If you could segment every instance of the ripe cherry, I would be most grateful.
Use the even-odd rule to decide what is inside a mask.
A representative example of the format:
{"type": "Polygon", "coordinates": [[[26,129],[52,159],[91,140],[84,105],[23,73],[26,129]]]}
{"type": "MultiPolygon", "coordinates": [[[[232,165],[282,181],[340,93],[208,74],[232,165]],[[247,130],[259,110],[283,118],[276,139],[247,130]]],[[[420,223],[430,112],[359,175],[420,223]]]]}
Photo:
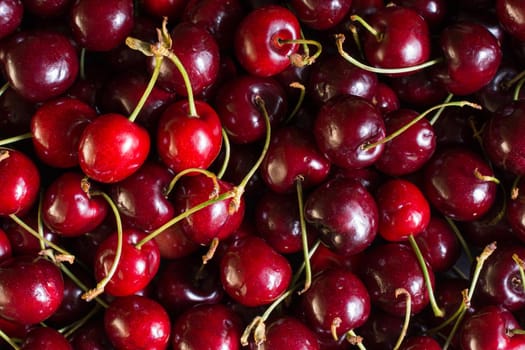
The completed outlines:
{"type": "Polygon", "coordinates": [[[2,39],[8,36],[16,30],[21,23],[24,11],[24,5],[21,0],[5,0],[0,3],[0,11],[3,15],[0,21],[0,38],[2,39]]]}
{"type": "Polygon", "coordinates": [[[73,350],[73,347],[65,337],[65,336],[60,333],[56,330],[50,327],[37,327],[29,332],[29,333],[20,346],[19,350],[73,350]]]}
{"type": "Polygon", "coordinates": [[[265,338],[262,344],[257,345],[254,341],[250,343],[250,350],[320,350],[316,335],[308,326],[296,318],[289,316],[283,316],[273,321],[268,325],[266,327],[265,338]]]}
{"type": "Polygon", "coordinates": [[[518,1],[514,0],[496,0],[495,3],[496,13],[499,24],[503,27],[506,32],[520,40],[524,40],[525,38],[524,32],[525,26],[525,21],[523,20],[525,13],[523,8],[518,1]]]}
{"type": "Polygon", "coordinates": [[[335,27],[345,18],[351,7],[352,1],[350,0],[332,0],[328,1],[320,0],[315,1],[293,0],[290,5],[301,22],[307,27],[318,30],[326,30],[335,27]]]}

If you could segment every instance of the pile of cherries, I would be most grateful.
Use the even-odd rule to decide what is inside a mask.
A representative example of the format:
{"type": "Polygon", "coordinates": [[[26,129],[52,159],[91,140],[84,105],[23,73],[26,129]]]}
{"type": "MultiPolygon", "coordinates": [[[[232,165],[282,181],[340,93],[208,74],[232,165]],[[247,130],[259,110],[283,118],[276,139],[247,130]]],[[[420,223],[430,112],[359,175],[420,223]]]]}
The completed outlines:
{"type": "Polygon", "coordinates": [[[19,350],[171,349],[184,350],[224,349],[319,350],[362,349],[427,350],[525,350],[525,108],[521,87],[525,81],[525,2],[516,0],[137,0],[0,0],[0,348],[19,350]]]}

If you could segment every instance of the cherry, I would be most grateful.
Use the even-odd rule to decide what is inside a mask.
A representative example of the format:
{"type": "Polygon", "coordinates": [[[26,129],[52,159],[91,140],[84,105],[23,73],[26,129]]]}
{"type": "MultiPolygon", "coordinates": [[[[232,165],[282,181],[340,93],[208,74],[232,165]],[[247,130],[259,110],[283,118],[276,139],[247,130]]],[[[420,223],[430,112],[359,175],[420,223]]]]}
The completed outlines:
{"type": "Polygon", "coordinates": [[[24,9],[24,5],[21,0],[4,0],[0,2],[0,11],[3,15],[0,21],[0,40],[8,36],[14,32],[19,26],[22,20],[24,9]]]}
{"type": "Polygon", "coordinates": [[[384,138],[386,133],[383,118],[376,108],[369,102],[359,97],[349,95],[334,98],[325,103],[320,109],[315,120],[314,131],[316,142],[321,152],[325,154],[328,159],[336,165],[344,168],[357,169],[366,167],[374,163],[380,157],[385,145],[379,145],[370,149],[365,149],[364,146],[369,143],[373,143],[384,138]]]}
{"type": "Polygon", "coordinates": [[[118,114],[111,113],[99,116],[90,124],[86,127],[82,133],[79,144],[79,163],[82,170],[86,175],[96,181],[107,183],[112,183],[120,181],[124,179],[136,171],[145,161],[148,155],[150,148],[150,140],[149,135],[146,130],[129,120],[125,116],[118,114]]]}
{"type": "Polygon", "coordinates": [[[399,349],[402,350],[441,350],[442,348],[438,341],[433,338],[429,336],[414,336],[405,340],[402,344],[399,349]]]}
{"type": "Polygon", "coordinates": [[[202,305],[194,307],[175,319],[172,330],[171,337],[172,350],[194,350],[210,348],[211,349],[223,349],[240,350],[241,346],[239,341],[241,334],[241,322],[239,316],[230,309],[221,304],[214,305],[202,305]]]}
{"type": "Polygon", "coordinates": [[[372,99],[372,102],[380,112],[384,115],[388,113],[396,111],[400,108],[400,103],[399,98],[397,94],[390,85],[382,82],[378,82],[375,94],[372,99]]]}
{"type": "Polygon", "coordinates": [[[188,114],[189,103],[183,99],[168,106],[161,116],[159,122],[156,145],[160,157],[165,164],[176,173],[191,168],[208,168],[218,155],[220,150],[222,141],[220,120],[217,114],[210,105],[202,101],[195,101],[196,113],[198,114],[194,116],[188,114]]]}
{"type": "Polygon", "coordinates": [[[450,12],[448,7],[451,7],[447,3],[447,1],[441,0],[397,0],[393,2],[400,6],[407,7],[412,9],[419,13],[425,20],[431,29],[438,28],[442,23],[448,13],[450,12]]]}
{"type": "Polygon", "coordinates": [[[36,324],[45,320],[51,316],[59,307],[63,299],[64,287],[64,282],[59,268],[51,262],[43,258],[31,256],[20,256],[4,262],[0,267],[0,293],[2,297],[0,301],[0,316],[13,321],[24,324],[36,324]]]}
{"type": "Polygon", "coordinates": [[[290,40],[296,40],[300,38],[300,27],[299,22],[295,15],[285,7],[274,5],[267,5],[252,11],[247,14],[238,25],[235,35],[234,44],[235,56],[245,70],[250,73],[259,76],[272,76],[281,72],[290,65],[290,56],[297,53],[299,45],[295,43],[286,43],[290,40]]]}
{"type": "MultiPolygon", "coordinates": [[[[42,248],[41,241],[33,235],[17,222],[13,222],[5,224],[5,231],[11,244],[12,250],[14,256],[29,255],[36,255],[41,252],[42,248]]],[[[34,209],[20,218],[26,224],[31,228],[36,229],[38,225],[38,217],[34,209]]],[[[55,233],[52,232],[44,226],[42,234],[45,239],[53,243],[59,243],[59,236],[55,233]]]]}
{"type": "Polygon", "coordinates": [[[9,259],[12,255],[12,248],[10,240],[5,231],[0,228],[0,263],[4,261],[9,259]]]}
{"type": "Polygon", "coordinates": [[[39,17],[44,18],[56,18],[63,15],[69,9],[72,4],[73,0],[50,0],[46,1],[38,0],[23,0],[24,9],[33,14],[39,17]]]}
{"type": "Polygon", "coordinates": [[[114,346],[118,349],[138,349],[142,348],[155,349],[166,349],[169,339],[171,328],[171,324],[168,314],[165,310],[158,302],[143,296],[133,295],[116,298],[105,311],[104,316],[104,328],[109,339],[114,346]]]}
{"type": "Polygon", "coordinates": [[[64,236],[72,237],[81,235],[96,228],[104,221],[108,210],[107,202],[100,197],[90,198],[81,187],[81,183],[84,176],[76,172],[65,172],[58,177],[47,189],[42,200],[42,218],[46,226],[54,232],[64,236]]]}
{"type": "Polygon", "coordinates": [[[301,297],[300,304],[303,310],[307,324],[317,333],[322,335],[337,334],[337,338],[358,327],[362,326],[366,321],[370,313],[370,297],[366,288],[362,281],[353,273],[345,269],[340,268],[338,269],[328,270],[314,278],[310,287],[301,297]]]}
{"type": "Polygon", "coordinates": [[[489,210],[495,201],[497,185],[494,181],[494,174],[487,163],[477,154],[470,150],[456,147],[444,149],[433,157],[427,164],[424,173],[424,191],[430,203],[443,214],[455,220],[464,221],[473,220],[482,216],[489,210]]]}
{"type": "Polygon", "coordinates": [[[80,136],[85,127],[96,118],[97,113],[91,106],[77,99],[71,98],[59,98],[59,99],[48,101],[38,107],[30,122],[33,146],[38,157],[45,163],[51,166],[61,168],[66,168],[73,167],[78,165],[78,148],[80,140],[80,136]]]}
{"type": "Polygon", "coordinates": [[[56,330],[52,328],[48,327],[37,327],[29,332],[29,333],[20,346],[19,350],[73,350],[72,346],[64,336],[56,330]]]}
{"type": "Polygon", "coordinates": [[[57,32],[45,31],[23,31],[9,38],[2,61],[6,77],[11,87],[24,98],[34,102],[41,102],[59,96],[72,86],[77,77],[79,66],[79,60],[75,49],[67,37],[57,32]],[[35,56],[35,52],[40,53],[35,56]]]}
{"type": "Polygon", "coordinates": [[[114,348],[112,345],[105,332],[103,319],[96,317],[85,324],[75,331],[72,337],[71,342],[75,350],[113,350],[114,348]]]}
{"type": "Polygon", "coordinates": [[[161,232],[159,235],[155,236],[154,240],[159,248],[161,258],[168,259],[175,259],[185,257],[195,252],[200,248],[199,244],[191,240],[184,232],[182,228],[181,221],[170,226],[161,232]]]}
{"type": "Polygon", "coordinates": [[[301,22],[310,28],[318,30],[326,30],[335,27],[345,18],[351,7],[352,1],[350,0],[335,0],[325,1],[319,0],[315,1],[297,0],[293,0],[289,3],[301,22]]]}
{"type": "Polygon", "coordinates": [[[371,245],[377,233],[379,220],[376,202],[370,193],[359,183],[353,180],[335,178],[317,187],[309,194],[305,203],[305,219],[310,223],[316,226],[321,233],[320,238],[327,246],[338,254],[346,256],[350,256],[363,251],[371,245]]]}
{"type": "Polygon", "coordinates": [[[6,216],[14,214],[22,214],[30,209],[37,198],[40,184],[40,175],[36,166],[32,160],[22,152],[12,149],[0,148],[0,182],[2,185],[0,188],[0,216],[6,216]]]}
{"type": "Polygon", "coordinates": [[[432,68],[420,71],[416,71],[414,74],[393,77],[389,82],[391,87],[395,90],[401,101],[417,107],[427,107],[435,105],[442,102],[446,98],[448,93],[434,72],[432,68]]]}
{"type": "Polygon", "coordinates": [[[142,0],[141,3],[142,8],[149,14],[155,17],[161,18],[162,17],[167,17],[171,20],[178,19],[181,17],[185,6],[188,1],[184,0],[142,0]]]}
{"type": "Polygon", "coordinates": [[[226,293],[234,300],[243,305],[251,307],[269,304],[283,294],[288,287],[291,279],[292,271],[289,262],[260,238],[253,236],[247,236],[240,239],[228,248],[222,257],[220,264],[220,277],[226,293]]]}
{"type": "MultiPolygon", "coordinates": [[[[380,309],[372,307],[371,312],[366,322],[355,331],[359,336],[363,337],[363,342],[366,346],[367,349],[374,350],[389,350],[394,349],[396,343],[402,331],[403,325],[403,317],[392,315],[383,311],[380,309]]],[[[409,325],[408,334],[412,334],[412,330],[409,325]]]]}
{"type": "Polygon", "coordinates": [[[0,97],[0,112],[3,116],[0,120],[0,137],[5,138],[30,132],[30,121],[34,113],[36,108],[35,104],[24,98],[13,89],[7,89],[0,97]]]}
{"type": "Polygon", "coordinates": [[[311,330],[302,322],[296,318],[289,316],[283,316],[273,321],[266,327],[265,338],[261,344],[250,343],[250,349],[255,350],[319,350],[320,348],[315,333],[311,330]]]}
{"type": "Polygon", "coordinates": [[[523,31],[525,27],[524,14],[524,9],[520,5],[518,1],[512,0],[496,0],[495,3],[496,13],[499,24],[503,27],[506,32],[520,40],[524,40],[525,38],[523,31]]]}
{"type": "Polygon", "coordinates": [[[117,47],[131,32],[133,25],[133,15],[134,9],[132,0],[99,0],[95,1],[87,0],[76,0],[71,9],[69,15],[71,30],[75,39],[80,45],[88,50],[95,51],[107,51],[117,47]]]}
{"type": "Polygon", "coordinates": [[[259,77],[251,75],[241,75],[241,76],[231,79],[219,87],[215,100],[216,110],[220,118],[223,127],[226,131],[231,141],[235,143],[249,143],[263,139],[266,133],[266,128],[263,114],[257,105],[255,100],[257,96],[264,100],[265,107],[273,127],[280,125],[285,120],[288,106],[285,91],[277,81],[268,77],[259,77]]]}

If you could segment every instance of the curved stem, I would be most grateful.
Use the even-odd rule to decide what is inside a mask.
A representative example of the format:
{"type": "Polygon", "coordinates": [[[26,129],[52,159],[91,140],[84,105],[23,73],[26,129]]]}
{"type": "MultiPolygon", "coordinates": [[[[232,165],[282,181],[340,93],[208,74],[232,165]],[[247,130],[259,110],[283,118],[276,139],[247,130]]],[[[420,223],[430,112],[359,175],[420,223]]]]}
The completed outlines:
{"type": "Polygon", "coordinates": [[[19,350],[20,348],[5,332],[0,329],[0,338],[1,338],[15,350],[19,350]]]}
{"type": "Polygon", "coordinates": [[[354,330],[349,330],[346,334],[346,338],[349,343],[355,346],[356,346],[361,350],[366,350],[366,348],[363,344],[362,341],[362,337],[356,334],[354,330]]]}
{"type": "Polygon", "coordinates": [[[361,24],[367,31],[375,37],[377,41],[381,41],[382,37],[381,33],[380,33],[367,22],[360,16],[358,15],[351,15],[350,17],[351,21],[357,22],[361,24]]]}
{"type": "Polygon", "coordinates": [[[393,350],[398,350],[406,336],[408,330],[411,314],[411,308],[412,304],[411,297],[410,293],[405,289],[403,288],[398,288],[395,292],[395,297],[397,298],[402,294],[405,296],[406,300],[406,307],[405,316],[402,329],[400,334],[394,347],[393,350]]]}
{"type": "Polygon", "coordinates": [[[437,317],[444,317],[444,311],[438,306],[435,298],[433,289],[428,269],[425,261],[417,243],[413,235],[408,236],[408,240],[415,254],[421,268],[429,297],[430,304],[434,314],[437,317]]]}
{"type": "Polygon", "coordinates": [[[377,146],[385,143],[390,141],[404,132],[414,125],[433,111],[444,107],[453,106],[462,107],[467,106],[478,109],[482,107],[472,102],[466,101],[454,101],[456,102],[451,102],[439,104],[428,109],[416,117],[405,125],[384,138],[374,143],[364,144],[361,146],[363,150],[369,150],[377,146]]]}
{"type": "Polygon", "coordinates": [[[303,289],[298,293],[301,294],[305,292],[310,288],[312,280],[312,274],[309,253],[308,238],[306,228],[306,223],[304,215],[304,208],[303,189],[302,184],[304,179],[301,177],[296,180],[296,188],[298,205],[301,234],[302,247],[304,264],[305,268],[305,280],[303,289]]]}
{"type": "Polygon", "coordinates": [[[345,59],[349,62],[358,67],[364,70],[372,72],[379,74],[396,74],[411,73],[423,69],[427,68],[436,64],[443,60],[440,58],[428,61],[421,64],[409,67],[389,68],[385,68],[373,67],[365,64],[352,57],[352,56],[345,52],[342,46],[345,39],[344,34],[336,34],[336,44],[339,54],[345,59]]]}
{"type": "Polygon", "coordinates": [[[183,170],[173,177],[164,193],[165,197],[169,195],[175,186],[178,181],[184,176],[190,173],[200,173],[210,178],[214,183],[214,192],[210,195],[215,196],[219,193],[219,185],[217,180],[217,176],[212,172],[208,170],[200,168],[189,168],[184,170],[183,170]]]}
{"type": "Polygon", "coordinates": [[[27,132],[29,133],[26,133],[11,137],[0,140],[0,146],[1,146],[16,142],[32,138],[33,136],[31,132],[27,132]]]}
{"type": "Polygon", "coordinates": [[[289,86],[294,88],[299,89],[300,93],[298,100],[294,107],[294,108],[288,117],[285,123],[289,123],[298,112],[304,100],[305,94],[305,90],[306,90],[304,85],[298,82],[294,82],[289,85],[289,86]]]}
{"type": "Polygon", "coordinates": [[[0,95],[1,97],[10,86],[9,82],[7,82],[1,87],[0,88],[0,95]]]}
{"type": "Polygon", "coordinates": [[[192,86],[189,77],[188,73],[186,69],[180,60],[173,52],[169,51],[166,56],[173,62],[179,71],[183,79],[186,88],[189,108],[189,115],[196,117],[198,116],[195,103],[192,86]]]}
{"type": "Polygon", "coordinates": [[[128,119],[133,123],[137,117],[145,104],[154,87],[160,73],[161,64],[163,60],[163,56],[155,56],[155,66],[151,77],[145,90],[137,104],[135,108],[131,114],[128,119]]]}
{"type": "Polygon", "coordinates": [[[518,267],[520,275],[522,287],[525,293],[525,270],[524,272],[525,267],[525,263],[515,252],[512,256],[512,258],[516,263],[518,267]]]}
{"type": "Polygon", "coordinates": [[[222,137],[224,145],[224,160],[221,167],[216,176],[220,180],[224,175],[226,171],[229,164],[231,153],[231,146],[230,144],[228,135],[224,128],[223,127],[221,131],[222,133],[222,137]]]}
{"type": "Polygon", "coordinates": [[[524,78],[525,78],[525,70],[519,73],[510,80],[504,83],[503,82],[503,87],[506,89],[510,88],[513,85],[524,78]]]}
{"type": "Polygon", "coordinates": [[[93,308],[90,312],[80,319],[73,323],[69,329],[64,333],[63,334],[66,339],[70,337],[73,333],[81,327],[86,324],[86,322],[92,318],[94,316],[101,310],[101,306],[98,304],[93,307],[93,308]]]}
{"type": "Polygon", "coordinates": [[[322,45],[318,41],[307,39],[291,39],[287,40],[279,40],[279,44],[296,44],[311,45],[316,47],[316,52],[312,55],[307,54],[303,55],[296,53],[289,56],[290,60],[293,65],[297,67],[301,67],[313,64],[317,58],[321,55],[322,51],[322,45]]]}
{"type": "Polygon", "coordinates": [[[525,82],[525,77],[524,77],[520,79],[514,90],[513,96],[513,100],[516,101],[519,99],[520,92],[522,87],[525,82]]]}

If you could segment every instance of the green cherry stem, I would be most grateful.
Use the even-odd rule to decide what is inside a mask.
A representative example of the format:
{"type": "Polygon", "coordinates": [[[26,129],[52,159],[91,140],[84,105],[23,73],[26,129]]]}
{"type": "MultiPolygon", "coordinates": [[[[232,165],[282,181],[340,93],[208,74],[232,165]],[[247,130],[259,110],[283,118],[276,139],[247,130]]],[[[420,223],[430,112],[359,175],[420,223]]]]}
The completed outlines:
{"type": "Polygon", "coordinates": [[[364,346],[362,337],[356,334],[354,330],[349,330],[346,334],[346,340],[352,345],[356,346],[361,350],[366,350],[366,347],[364,346]]]}
{"type": "Polygon", "coordinates": [[[303,294],[305,292],[310,288],[312,280],[312,274],[309,253],[308,239],[306,227],[306,223],[304,215],[304,209],[303,186],[302,186],[304,179],[300,176],[295,180],[298,205],[301,234],[302,247],[304,264],[305,268],[305,280],[303,289],[299,291],[299,294],[303,294]]]}
{"type": "Polygon", "coordinates": [[[281,45],[288,44],[295,44],[310,45],[315,46],[316,50],[313,55],[306,54],[302,55],[298,53],[294,53],[289,56],[291,64],[297,67],[302,67],[313,64],[316,60],[321,54],[323,49],[321,44],[317,41],[309,39],[291,39],[287,40],[279,39],[278,43],[281,45]]]}
{"type": "Polygon", "coordinates": [[[128,119],[133,123],[137,117],[144,106],[150,94],[154,87],[160,73],[161,64],[163,60],[163,56],[155,56],[155,66],[151,77],[145,90],[137,104],[135,108],[131,114],[128,119]]]}
{"type": "Polygon", "coordinates": [[[188,168],[176,174],[170,182],[164,193],[165,196],[168,196],[175,187],[175,186],[182,177],[190,173],[200,173],[206,176],[212,180],[214,184],[214,189],[210,196],[210,197],[217,196],[219,192],[219,185],[217,180],[217,176],[212,172],[208,170],[200,168],[188,168]]]}
{"type": "Polygon", "coordinates": [[[86,49],[85,48],[81,48],[80,52],[79,65],[79,76],[81,80],[85,80],[86,79],[85,68],[86,53],[86,49]]]}
{"type": "MultiPolygon", "coordinates": [[[[64,264],[59,264],[59,267],[64,274],[68,277],[81,289],[85,292],[89,292],[89,288],[81,281],[77,278],[75,274],[70,271],[64,264]]],[[[96,296],[95,300],[99,305],[107,309],[109,305],[103,300],[96,296]]]]}
{"type": "Polygon", "coordinates": [[[222,164],[221,167],[216,175],[217,178],[220,179],[223,177],[228,167],[230,159],[231,153],[231,147],[228,134],[224,128],[223,127],[221,131],[222,133],[222,137],[224,149],[224,159],[222,164]]]}
{"type": "MultiPolygon", "coordinates": [[[[443,112],[446,107],[444,106],[442,106],[442,107],[438,109],[434,116],[432,118],[429,123],[432,125],[434,125],[437,121],[443,112]]],[[[448,94],[444,101],[444,103],[449,103],[452,99],[454,96],[452,93],[448,94]]]]}
{"type": "Polygon", "coordinates": [[[167,56],[166,57],[172,61],[175,65],[179,71],[183,79],[186,88],[189,110],[189,115],[194,117],[198,116],[195,103],[192,86],[189,77],[188,73],[186,69],[178,57],[171,51],[166,51],[167,56]]]}
{"type": "Polygon", "coordinates": [[[11,137],[0,140],[0,146],[2,146],[16,142],[32,138],[32,136],[33,136],[31,132],[27,132],[29,133],[26,133],[11,137]]]}
{"type": "Polygon", "coordinates": [[[7,335],[4,331],[0,329],[0,338],[1,338],[7,343],[15,350],[20,350],[20,347],[7,335]]]}
{"type": "Polygon", "coordinates": [[[469,262],[472,263],[474,260],[472,253],[467,243],[464,238],[459,229],[453,220],[446,216],[445,215],[445,219],[453,231],[457,238],[462,248],[466,255],[469,262]]]}
{"type": "Polygon", "coordinates": [[[293,88],[298,89],[300,94],[297,102],[294,107],[294,108],[286,120],[285,123],[289,123],[298,112],[304,100],[306,90],[304,85],[298,82],[294,82],[289,85],[289,86],[293,88]]]}
{"type": "Polygon", "coordinates": [[[371,34],[375,37],[377,41],[381,41],[383,36],[383,35],[374,28],[360,16],[358,15],[350,15],[350,20],[354,22],[358,22],[360,24],[371,34]]]}
{"type": "Polygon", "coordinates": [[[10,86],[9,82],[7,82],[2,86],[0,88],[0,95],[1,97],[10,86]]]}
{"type": "Polygon", "coordinates": [[[395,297],[397,298],[402,295],[404,295],[406,300],[406,305],[405,316],[401,332],[393,349],[394,350],[398,350],[407,334],[408,329],[411,315],[412,305],[412,300],[411,295],[406,289],[402,288],[395,289],[395,297]]]}
{"type": "Polygon", "coordinates": [[[408,240],[415,254],[421,268],[429,297],[429,301],[434,314],[437,317],[444,317],[444,312],[438,305],[434,293],[429,273],[427,265],[425,260],[415,239],[413,235],[409,235],[408,240]]]}
{"type": "Polygon", "coordinates": [[[101,305],[97,304],[91,309],[89,313],[88,313],[80,319],[75,322],[63,333],[64,337],[68,338],[81,327],[84,325],[92,318],[101,310],[101,305]]]}

